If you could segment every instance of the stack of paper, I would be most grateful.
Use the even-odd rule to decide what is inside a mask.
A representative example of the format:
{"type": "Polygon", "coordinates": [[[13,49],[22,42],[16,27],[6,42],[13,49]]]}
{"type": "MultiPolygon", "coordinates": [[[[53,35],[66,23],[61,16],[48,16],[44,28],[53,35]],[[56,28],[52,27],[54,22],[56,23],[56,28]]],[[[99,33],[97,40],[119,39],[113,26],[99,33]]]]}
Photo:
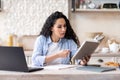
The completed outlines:
{"type": "Polygon", "coordinates": [[[49,65],[44,67],[44,69],[52,69],[57,70],[66,69],[73,68],[79,65],[68,65],[60,64],[58,65],[49,65]]]}

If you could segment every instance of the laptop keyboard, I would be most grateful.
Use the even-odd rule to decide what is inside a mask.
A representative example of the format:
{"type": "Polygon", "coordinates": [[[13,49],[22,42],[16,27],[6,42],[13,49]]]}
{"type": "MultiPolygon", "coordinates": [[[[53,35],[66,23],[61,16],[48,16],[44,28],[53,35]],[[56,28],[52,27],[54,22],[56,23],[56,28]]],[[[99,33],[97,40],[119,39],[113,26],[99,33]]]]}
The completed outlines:
{"type": "Polygon", "coordinates": [[[44,68],[38,67],[28,67],[29,72],[41,70],[45,69],[44,68]]]}

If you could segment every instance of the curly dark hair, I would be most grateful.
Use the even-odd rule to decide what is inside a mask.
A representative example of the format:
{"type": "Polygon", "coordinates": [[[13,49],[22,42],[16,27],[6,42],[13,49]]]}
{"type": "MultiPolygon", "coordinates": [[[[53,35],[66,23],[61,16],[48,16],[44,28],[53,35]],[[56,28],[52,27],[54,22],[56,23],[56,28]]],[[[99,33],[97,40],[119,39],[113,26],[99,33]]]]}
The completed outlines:
{"type": "Polygon", "coordinates": [[[51,36],[52,32],[51,31],[51,27],[55,24],[56,20],[60,18],[64,18],[66,22],[66,26],[67,28],[66,33],[64,37],[64,38],[69,39],[75,40],[74,41],[79,47],[80,45],[80,44],[79,40],[77,36],[73,30],[69,21],[67,18],[62,12],[57,11],[53,13],[47,18],[47,19],[42,28],[42,32],[41,30],[40,35],[44,35],[46,37],[51,36]]]}

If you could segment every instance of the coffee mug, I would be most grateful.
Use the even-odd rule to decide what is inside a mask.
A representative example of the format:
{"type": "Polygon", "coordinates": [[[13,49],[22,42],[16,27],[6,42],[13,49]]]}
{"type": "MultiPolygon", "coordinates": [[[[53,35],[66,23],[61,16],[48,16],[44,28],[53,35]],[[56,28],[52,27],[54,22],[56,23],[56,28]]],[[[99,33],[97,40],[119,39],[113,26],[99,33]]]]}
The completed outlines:
{"type": "Polygon", "coordinates": [[[101,52],[104,53],[108,53],[109,52],[109,48],[105,47],[103,48],[102,48],[101,52]]]}
{"type": "Polygon", "coordinates": [[[110,51],[114,53],[119,52],[120,46],[120,44],[114,43],[110,44],[109,45],[110,51]]]}

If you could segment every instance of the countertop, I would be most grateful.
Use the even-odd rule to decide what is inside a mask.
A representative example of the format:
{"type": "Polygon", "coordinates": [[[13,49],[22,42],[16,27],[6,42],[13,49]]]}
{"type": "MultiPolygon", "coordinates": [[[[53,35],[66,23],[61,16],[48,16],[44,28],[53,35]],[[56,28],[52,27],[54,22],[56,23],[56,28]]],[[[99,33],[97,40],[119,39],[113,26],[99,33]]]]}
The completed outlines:
{"type": "Polygon", "coordinates": [[[119,80],[120,78],[120,70],[105,72],[95,72],[87,71],[77,70],[75,66],[74,68],[69,68],[60,70],[52,69],[46,69],[39,71],[27,73],[21,72],[5,71],[0,71],[0,79],[3,80],[74,80],[72,79],[77,80],[119,80]]]}

